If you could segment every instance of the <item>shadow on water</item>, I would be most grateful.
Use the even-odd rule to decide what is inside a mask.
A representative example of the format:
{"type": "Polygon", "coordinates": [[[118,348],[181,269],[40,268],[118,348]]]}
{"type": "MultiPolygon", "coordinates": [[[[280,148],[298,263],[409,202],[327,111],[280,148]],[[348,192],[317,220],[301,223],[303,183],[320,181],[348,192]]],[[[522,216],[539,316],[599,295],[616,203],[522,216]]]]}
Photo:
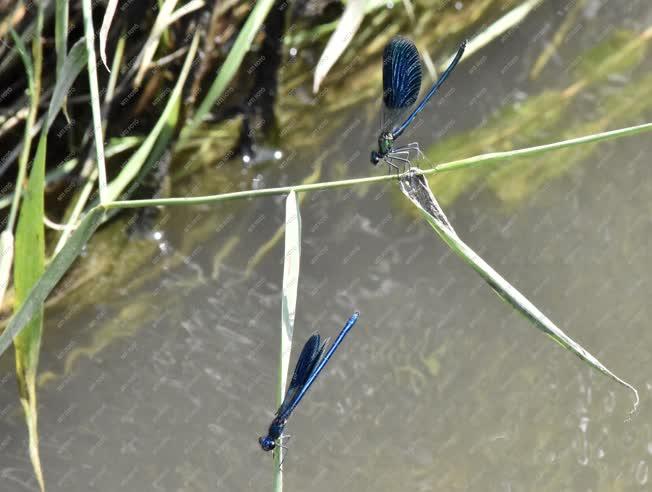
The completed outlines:
{"type": "MultiPolygon", "coordinates": [[[[287,427],[292,438],[285,465],[287,490],[647,490],[652,438],[648,368],[652,343],[649,305],[652,172],[646,164],[650,140],[641,137],[573,148],[506,165],[444,174],[430,182],[454,227],[474,249],[582,344],[641,390],[641,410],[632,422],[625,423],[631,395],[550,342],[497,299],[487,285],[436,240],[426,224],[409,210],[395,183],[302,195],[303,249],[295,341],[299,347],[317,327],[325,336],[335,335],[353,309],[361,310],[360,322],[287,427]]],[[[271,487],[273,461],[258,448],[257,437],[265,431],[273,410],[281,288],[283,197],[161,211],[153,235],[124,242],[126,220],[112,222],[97,234],[70,283],[48,310],[40,386],[40,424],[42,455],[49,490],[265,490],[271,487]]],[[[645,2],[586,4],[569,34],[534,81],[529,74],[565,15],[563,2],[545,2],[523,24],[463,64],[412,136],[429,147],[428,157],[433,163],[490,151],[535,145],[650,120],[652,99],[646,39],[640,39],[652,16],[645,2]]],[[[383,42],[371,43],[372,30],[361,33],[360,71],[344,70],[351,61],[344,58],[319,106],[305,101],[309,84],[297,67],[287,69],[281,91],[294,87],[296,96],[280,102],[280,119],[288,125],[281,162],[244,170],[230,162],[220,167],[216,139],[205,142],[193,166],[205,169],[188,174],[176,165],[174,196],[216,193],[232,187],[249,188],[254,178],[268,187],[372,174],[367,155],[377,135],[373,91],[380,87],[378,55],[383,42]],[[302,107],[302,117],[289,122],[285,105],[302,107]]],[[[4,490],[35,490],[11,363],[3,363],[4,398],[1,455],[4,490]]],[[[432,32],[423,30],[423,46],[433,46],[432,32]]],[[[227,123],[212,134],[234,135],[227,123]]]]}

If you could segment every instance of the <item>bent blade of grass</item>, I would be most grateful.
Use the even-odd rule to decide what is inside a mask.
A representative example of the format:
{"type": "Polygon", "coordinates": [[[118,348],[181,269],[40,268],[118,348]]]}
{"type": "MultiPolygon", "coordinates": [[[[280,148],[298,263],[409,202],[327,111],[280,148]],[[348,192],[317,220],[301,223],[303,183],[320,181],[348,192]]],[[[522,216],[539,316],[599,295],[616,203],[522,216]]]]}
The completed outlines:
{"type": "MultiPolygon", "coordinates": [[[[291,353],[296,308],[301,252],[301,219],[296,194],[293,190],[286,198],[284,266],[282,294],[282,312],[280,342],[280,352],[276,400],[276,408],[279,408],[284,398],[291,353]]],[[[275,474],[274,479],[274,488],[275,492],[281,492],[283,487],[282,462],[283,449],[279,446],[274,459],[275,474]]]]}
{"type": "Polygon", "coordinates": [[[100,202],[104,204],[107,200],[107,179],[104,154],[103,135],[101,120],[100,99],[97,75],[97,64],[94,44],[95,36],[92,15],[92,7],[91,0],[82,0],[82,5],[85,37],[88,54],[87,66],[88,70],[90,91],[93,128],[98,175],[100,202]]]}
{"type": "Polygon", "coordinates": [[[258,0],[246,21],[221,68],[220,66],[219,72],[190,122],[186,125],[181,134],[180,141],[185,140],[190,134],[193,129],[198,126],[209,112],[214,104],[223,94],[227,86],[232,80],[240,66],[244,57],[249,50],[256,34],[264,21],[275,2],[274,0],[258,0]]]}
{"type": "Polygon", "coordinates": [[[636,411],[639,401],[638,392],[633,386],[617,376],[608,369],[596,358],[559,328],[523,295],[499,274],[465,243],[459,237],[448,223],[444,213],[437,203],[424,177],[420,170],[414,169],[410,174],[404,175],[401,179],[401,190],[423,215],[427,221],[445,243],[483,278],[501,298],[521,314],[538,329],[542,331],[560,345],[570,351],[596,369],[633,392],[635,399],[632,413],[636,411]]]}
{"type": "Polygon", "coordinates": [[[106,61],[106,46],[108,35],[118,2],[117,0],[109,0],[105,12],[100,30],[99,39],[100,57],[107,71],[111,72],[106,61]]]}
{"type": "Polygon", "coordinates": [[[104,211],[104,207],[95,207],[85,216],[62,249],[50,262],[48,266],[26,296],[23,303],[19,307],[4,331],[0,335],[0,356],[11,345],[13,338],[19,334],[27,324],[40,310],[47,297],[80,253],[82,249],[99,225],[104,211]]]}
{"type": "Polygon", "coordinates": [[[365,0],[350,0],[346,5],[345,9],[318,62],[315,71],[313,82],[313,93],[317,93],[322,82],[332,67],[343,53],[357,31],[364,17],[365,11],[365,0]]]}
{"type": "Polygon", "coordinates": [[[181,97],[183,86],[190,70],[197,48],[199,40],[199,31],[196,31],[191,44],[183,66],[181,72],[163,111],[156,124],[136,152],[132,155],[116,178],[108,185],[107,196],[109,201],[113,201],[117,199],[131,181],[135,178],[146,161],[159,136],[166,125],[181,97]]]}

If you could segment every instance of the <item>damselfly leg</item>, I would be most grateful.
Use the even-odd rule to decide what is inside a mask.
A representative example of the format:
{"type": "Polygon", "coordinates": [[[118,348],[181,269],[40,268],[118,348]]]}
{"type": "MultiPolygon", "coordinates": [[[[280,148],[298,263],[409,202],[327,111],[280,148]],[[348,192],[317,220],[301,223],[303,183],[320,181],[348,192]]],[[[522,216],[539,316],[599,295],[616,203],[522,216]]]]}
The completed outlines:
{"type": "Polygon", "coordinates": [[[389,153],[384,159],[386,163],[397,171],[397,177],[400,173],[405,172],[405,167],[410,168],[410,163],[409,159],[403,157],[399,157],[394,153],[389,153]],[[397,161],[401,163],[398,165],[392,162],[391,163],[392,159],[397,161]]]}
{"type": "Polygon", "coordinates": [[[388,174],[391,174],[392,169],[395,169],[397,174],[397,177],[400,173],[400,170],[398,166],[390,161],[389,158],[389,156],[384,156],[386,157],[382,160],[388,164],[388,174]]]}
{"type": "Polygon", "coordinates": [[[425,155],[421,150],[419,144],[415,141],[404,146],[396,148],[392,153],[402,152],[406,152],[408,155],[408,159],[420,157],[425,159],[425,155]]]}

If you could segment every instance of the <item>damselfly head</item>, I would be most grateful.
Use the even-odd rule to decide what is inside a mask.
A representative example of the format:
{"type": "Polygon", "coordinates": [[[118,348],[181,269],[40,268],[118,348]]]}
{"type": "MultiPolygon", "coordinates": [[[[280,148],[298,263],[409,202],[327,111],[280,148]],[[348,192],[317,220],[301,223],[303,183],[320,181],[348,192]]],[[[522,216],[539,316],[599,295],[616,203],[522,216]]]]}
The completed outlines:
{"type": "Polygon", "coordinates": [[[259,442],[261,446],[261,448],[265,451],[269,451],[273,450],[276,446],[276,444],[274,440],[267,436],[263,437],[261,437],[263,436],[259,437],[259,442]]]}

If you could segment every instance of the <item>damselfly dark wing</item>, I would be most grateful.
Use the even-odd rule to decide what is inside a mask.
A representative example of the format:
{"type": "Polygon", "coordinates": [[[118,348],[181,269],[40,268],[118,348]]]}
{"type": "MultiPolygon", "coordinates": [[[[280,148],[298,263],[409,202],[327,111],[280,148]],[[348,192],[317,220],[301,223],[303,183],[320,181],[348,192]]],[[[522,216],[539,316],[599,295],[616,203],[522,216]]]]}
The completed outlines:
{"type": "Polygon", "coordinates": [[[383,98],[384,108],[382,126],[386,127],[396,122],[397,118],[401,115],[416,102],[421,87],[422,71],[420,58],[417,48],[411,40],[397,35],[389,41],[383,52],[383,98]]]}
{"type": "Polygon", "coordinates": [[[293,375],[284,399],[276,414],[278,416],[283,415],[290,407],[291,409],[295,398],[310,377],[315,367],[320,359],[324,349],[324,344],[321,344],[321,339],[319,334],[313,334],[305,344],[297,361],[293,375]]]}

